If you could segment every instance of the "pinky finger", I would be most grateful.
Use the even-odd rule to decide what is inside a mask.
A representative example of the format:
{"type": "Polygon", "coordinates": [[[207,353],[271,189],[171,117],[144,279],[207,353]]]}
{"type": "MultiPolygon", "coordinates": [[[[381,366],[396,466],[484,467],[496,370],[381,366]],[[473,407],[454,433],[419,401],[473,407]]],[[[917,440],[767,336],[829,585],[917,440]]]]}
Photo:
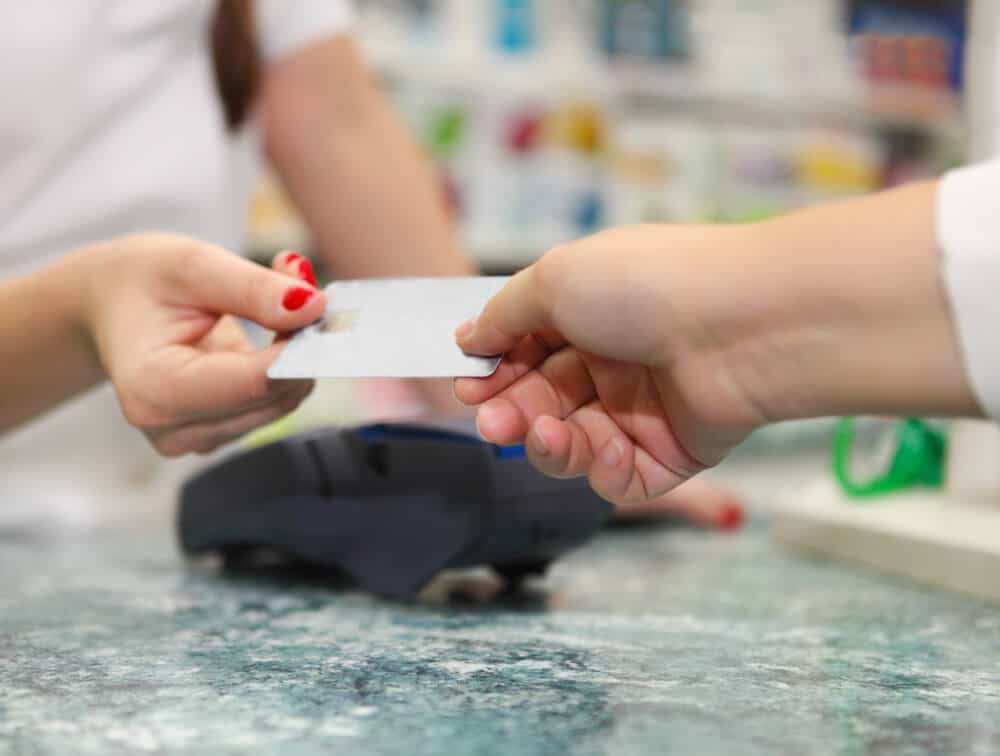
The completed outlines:
{"type": "Polygon", "coordinates": [[[589,475],[591,485],[597,493],[619,507],[644,505],[672,490],[685,480],[659,463],[644,449],[636,446],[628,436],[622,433],[616,433],[607,438],[602,446],[595,450],[595,460],[589,475]]]}

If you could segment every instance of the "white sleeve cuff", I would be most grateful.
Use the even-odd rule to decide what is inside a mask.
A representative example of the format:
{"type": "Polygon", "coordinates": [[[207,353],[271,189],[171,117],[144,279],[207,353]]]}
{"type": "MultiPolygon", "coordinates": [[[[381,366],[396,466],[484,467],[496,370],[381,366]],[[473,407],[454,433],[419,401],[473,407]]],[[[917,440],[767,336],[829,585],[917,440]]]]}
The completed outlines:
{"type": "Polygon", "coordinates": [[[950,301],[968,378],[982,408],[993,419],[1000,420],[1000,159],[952,171],[941,181],[937,202],[937,238],[943,257],[942,266],[946,291],[950,301]]]}
{"type": "Polygon", "coordinates": [[[272,63],[309,45],[331,36],[350,33],[354,26],[355,14],[351,0],[258,0],[256,7],[257,23],[262,55],[265,62],[272,63]]]}

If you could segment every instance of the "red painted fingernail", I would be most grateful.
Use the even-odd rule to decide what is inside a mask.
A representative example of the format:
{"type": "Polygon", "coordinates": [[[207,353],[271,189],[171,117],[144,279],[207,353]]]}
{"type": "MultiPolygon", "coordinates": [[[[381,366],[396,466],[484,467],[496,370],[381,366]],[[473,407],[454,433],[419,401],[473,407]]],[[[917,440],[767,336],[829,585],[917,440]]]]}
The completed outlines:
{"type": "Polygon", "coordinates": [[[302,259],[299,265],[299,276],[309,284],[315,287],[317,286],[317,281],[312,263],[307,259],[302,259]]]}
{"type": "Polygon", "coordinates": [[[293,251],[287,252],[286,263],[291,264],[302,257],[299,254],[293,251]]]}
{"type": "Polygon", "coordinates": [[[298,287],[288,290],[283,300],[283,304],[284,308],[290,311],[295,311],[299,310],[306,305],[309,300],[316,294],[316,290],[302,287],[298,287]]]}
{"type": "Polygon", "coordinates": [[[722,509],[717,520],[717,524],[720,529],[727,530],[736,530],[743,524],[744,516],[742,507],[736,503],[729,503],[722,509]]]}

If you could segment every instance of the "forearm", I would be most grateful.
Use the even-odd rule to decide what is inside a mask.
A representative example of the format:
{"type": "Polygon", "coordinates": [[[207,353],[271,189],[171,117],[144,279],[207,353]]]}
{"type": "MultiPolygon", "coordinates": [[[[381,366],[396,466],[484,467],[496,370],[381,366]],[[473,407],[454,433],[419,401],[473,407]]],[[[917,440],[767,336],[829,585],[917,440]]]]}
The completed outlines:
{"type": "Polygon", "coordinates": [[[0,433],[50,409],[62,401],[86,390],[103,380],[103,371],[82,317],[84,290],[82,253],[76,253],[31,275],[0,283],[0,433]]]}
{"type": "Polygon", "coordinates": [[[291,60],[280,64],[266,78],[263,101],[268,154],[316,239],[321,254],[339,278],[425,275],[429,276],[470,274],[473,268],[458,249],[441,194],[430,165],[401,126],[399,120],[366,71],[348,40],[335,40],[300,53],[291,60]]]}
{"type": "Polygon", "coordinates": [[[790,215],[758,226],[753,231],[752,259],[741,273],[738,285],[754,293],[743,299],[742,325],[734,324],[743,382],[768,420],[844,414],[900,414],[974,416],[981,414],[966,377],[951,312],[944,289],[935,231],[936,184],[930,183],[790,215]]]}
{"type": "Polygon", "coordinates": [[[338,201],[309,209],[310,225],[318,236],[320,253],[338,275],[350,278],[417,275],[424,276],[469,275],[474,269],[459,250],[446,214],[444,202],[429,166],[403,132],[386,107],[375,107],[362,128],[348,128],[328,145],[328,159],[334,168],[328,188],[306,196],[336,196],[338,201]]]}

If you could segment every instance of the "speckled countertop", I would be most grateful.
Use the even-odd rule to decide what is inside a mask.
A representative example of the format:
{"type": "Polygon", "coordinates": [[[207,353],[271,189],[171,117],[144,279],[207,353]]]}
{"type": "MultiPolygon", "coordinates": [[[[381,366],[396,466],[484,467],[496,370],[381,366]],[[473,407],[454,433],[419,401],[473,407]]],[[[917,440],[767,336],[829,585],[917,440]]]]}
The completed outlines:
{"type": "Polygon", "coordinates": [[[441,601],[398,606],[319,584],[272,576],[225,578],[209,567],[186,567],[163,530],[56,541],[14,534],[0,535],[0,754],[139,753],[536,754],[731,753],[994,753],[1000,751],[1000,609],[840,567],[803,561],[770,548],[764,520],[755,520],[745,533],[727,538],[674,529],[612,531],[555,567],[536,595],[514,602],[464,607],[441,601]]]}

